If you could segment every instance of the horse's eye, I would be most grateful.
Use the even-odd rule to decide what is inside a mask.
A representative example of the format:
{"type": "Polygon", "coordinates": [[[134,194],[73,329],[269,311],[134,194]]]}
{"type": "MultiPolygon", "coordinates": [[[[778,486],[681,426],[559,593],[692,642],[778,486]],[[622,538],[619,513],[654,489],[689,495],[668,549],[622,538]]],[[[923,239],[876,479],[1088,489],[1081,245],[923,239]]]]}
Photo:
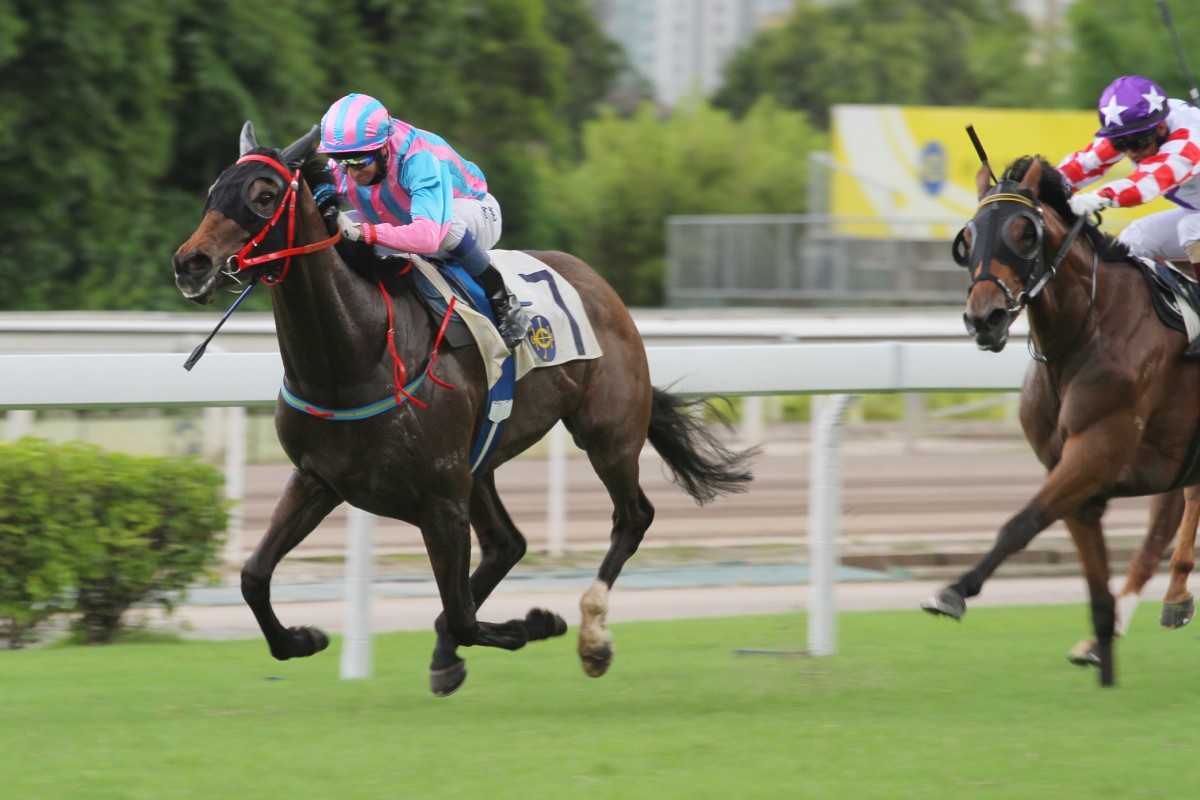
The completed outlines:
{"type": "Polygon", "coordinates": [[[270,190],[266,190],[258,193],[254,200],[255,204],[261,208],[266,209],[272,206],[276,199],[276,193],[270,190]]]}

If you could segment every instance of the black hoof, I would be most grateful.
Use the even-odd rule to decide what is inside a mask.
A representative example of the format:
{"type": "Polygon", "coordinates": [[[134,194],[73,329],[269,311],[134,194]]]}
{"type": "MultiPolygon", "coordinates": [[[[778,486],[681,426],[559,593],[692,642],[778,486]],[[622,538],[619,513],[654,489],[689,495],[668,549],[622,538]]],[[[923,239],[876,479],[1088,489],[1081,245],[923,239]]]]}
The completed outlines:
{"type": "Polygon", "coordinates": [[[1187,625],[1193,617],[1195,612],[1194,598],[1188,598],[1185,602],[1169,604],[1164,603],[1160,618],[1160,623],[1162,627],[1170,629],[1178,629],[1187,625]]]}
{"type": "Polygon", "coordinates": [[[291,658],[308,657],[324,650],[329,646],[329,639],[319,628],[306,626],[288,628],[287,632],[290,638],[288,651],[280,651],[272,648],[272,655],[278,660],[287,660],[291,658]]]}
{"type": "Polygon", "coordinates": [[[566,621],[559,615],[547,609],[534,608],[530,610],[525,617],[525,624],[529,641],[535,641],[560,636],[566,633],[568,627],[566,621]]]}
{"type": "Polygon", "coordinates": [[[964,597],[951,587],[945,587],[934,596],[921,602],[921,608],[933,614],[948,616],[959,621],[965,613],[966,607],[964,597]]]}
{"type": "Polygon", "coordinates": [[[465,681],[467,673],[464,662],[460,659],[450,666],[445,668],[430,670],[430,685],[432,693],[437,696],[447,696],[455,692],[465,681]]]}

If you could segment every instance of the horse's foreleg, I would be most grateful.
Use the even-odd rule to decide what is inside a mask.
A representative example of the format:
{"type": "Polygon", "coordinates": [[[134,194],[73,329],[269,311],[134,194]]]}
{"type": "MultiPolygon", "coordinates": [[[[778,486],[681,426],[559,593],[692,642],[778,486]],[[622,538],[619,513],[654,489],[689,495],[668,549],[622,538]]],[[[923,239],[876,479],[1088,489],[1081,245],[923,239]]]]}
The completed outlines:
{"type": "Polygon", "coordinates": [[[1093,627],[1096,638],[1096,643],[1093,651],[1100,671],[1100,685],[1106,687],[1113,686],[1115,679],[1113,648],[1116,623],[1116,603],[1109,586],[1109,569],[1107,551],[1100,522],[1106,504],[1102,501],[1095,501],[1086,505],[1079,513],[1066,516],[1063,520],[1071,535],[1077,551],[1089,590],[1093,627]]]}
{"type": "MultiPolygon", "coordinates": [[[[1124,637],[1135,614],[1142,590],[1153,576],[1164,552],[1173,539],[1182,519],[1185,505],[1183,489],[1152,496],[1150,515],[1147,532],[1134,555],[1128,568],[1124,585],[1117,597],[1117,613],[1115,637],[1119,639],[1124,637]]],[[[1068,653],[1068,660],[1079,666],[1096,666],[1100,662],[1095,652],[1096,641],[1093,636],[1079,641],[1068,653]]]]}
{"type": "Polygon", "coordinates": [[[1163,626],[1169,628],[1181,628],[1192,619],[1195,609],[1193,597],[1187,587],[1187,581],[1194,566],[1194,552],[1197,529],[1197,525],[1200,521],[1200,487],[1192,486],[1185,491],[1186,506],[1171,562],[1171,578],[1165,597],[1160,621],[1163,626]]]}
{"type": "Polygon", "coordinates": [[[975,567],[962,575],[957,582],[945,587],[932,597],[922,602],[921,607],[933,613],[961,619],[966,610],[965,599],[979,594],[984,583],[1009,556],[1023,549],[1043,530],[1056,521],[1080,509],[1110,483],[1111,477],[1096,467],[1100,464],[1125,464],[1126,460],[1113,453],[1130,449],[1119,436],[1107,432],[1108,426],[1095,425],[1091,436],[1067,439],[1060,462],[1050,471],[1042,487],[1030,502],[1001,528],[992,548],[975,567]]]}
{"type": "Polygon", "coordinates": [[[324,633],[313,627],[285,628],[276,616],[270,601],[270,583],[274,568],[282,558],[303,540],[343,500],[326,483],[314,477],[294,470],[288,480],[271,516],[267,531],[251,556],[243,567],[241,575],[242,594],[254,615],[275,658],[281,660],[312,655],[328,647],[328,639],[324,633]]]}

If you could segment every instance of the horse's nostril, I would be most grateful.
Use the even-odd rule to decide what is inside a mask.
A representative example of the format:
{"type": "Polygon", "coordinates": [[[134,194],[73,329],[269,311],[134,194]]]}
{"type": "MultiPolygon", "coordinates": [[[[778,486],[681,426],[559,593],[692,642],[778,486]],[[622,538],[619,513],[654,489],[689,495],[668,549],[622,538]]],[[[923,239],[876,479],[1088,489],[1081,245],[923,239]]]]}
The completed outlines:
{"type": "Polygon", "coordinates": [[[985,322],[987,329],[992,330],[1001,330],[1007,325],[1008,319],[1008,314],[1006,310],[999,308],[994,308],[987,316],[985,322]]]}
{"type": "Polygon", "coordinates": [[[174,269],[176,276],[181,276],[185,274],[203,274],[209,271],[211,264],[211,260],[205,255],[197,251],[182,255],[177,253],[173,257],[174,269]]]}

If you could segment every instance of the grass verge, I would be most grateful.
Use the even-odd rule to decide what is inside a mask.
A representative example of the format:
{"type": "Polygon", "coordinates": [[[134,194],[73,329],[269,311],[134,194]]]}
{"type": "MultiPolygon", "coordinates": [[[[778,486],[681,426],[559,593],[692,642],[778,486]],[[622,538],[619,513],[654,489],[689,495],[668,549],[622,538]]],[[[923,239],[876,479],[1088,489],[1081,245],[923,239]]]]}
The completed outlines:
{"type": "Polygon", "coordinates": [[[597,681],[584,677],[574,654],[573,634],[514,653],[465,649],[470,674],[463,690],[448,699],[429,696],[425,683],[432,633],[386,634],[375,638],[375,677],[365,681],[338,680],[338,643],[313,659],[274,663],[260,641],[130,643],[100,648],[64,647],[0,653],[0,782],[5,797],[32,799],[393,798],[722,798],[1044,798],[1121,798],[1190,796],[1196,785],[1188,736],[1196,702],[1195,633],[1158,630],[1148,604],[1132,638],[1118,648],[1118,688],[1100,691],[1095,673],[1069,666],[1063,654],[1086,629],[1086,612],[1075,606],[975,609],[960,626],[911,611],[840,614],[837,656],[739,655],[738,649],[803,649],[806,618],[801,614],[612,625],[618,652],[611,673],[597,681]]]}

